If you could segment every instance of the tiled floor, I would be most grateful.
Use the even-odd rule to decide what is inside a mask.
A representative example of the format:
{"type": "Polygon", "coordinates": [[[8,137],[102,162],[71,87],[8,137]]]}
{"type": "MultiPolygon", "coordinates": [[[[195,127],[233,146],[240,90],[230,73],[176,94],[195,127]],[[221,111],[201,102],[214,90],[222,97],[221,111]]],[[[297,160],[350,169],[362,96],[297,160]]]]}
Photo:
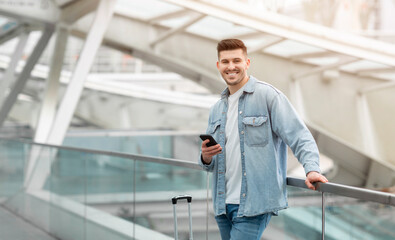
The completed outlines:
{"type": "Polygon", "coordinates": [[[56,240],[56,238],[52,237],[42,230],[38,228],[21,218],[15,215],[6,209],[0,206],[0,240],[56,240]]]}

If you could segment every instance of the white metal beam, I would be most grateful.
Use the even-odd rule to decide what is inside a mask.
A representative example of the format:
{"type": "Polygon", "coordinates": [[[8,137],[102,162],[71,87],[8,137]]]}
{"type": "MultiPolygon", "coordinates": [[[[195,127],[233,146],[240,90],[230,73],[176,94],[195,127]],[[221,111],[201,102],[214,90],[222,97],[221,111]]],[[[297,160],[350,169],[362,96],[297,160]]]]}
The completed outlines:
{"type": "Polygon", "coordinates": [[[361,59],[351,58],[346,58],[348,59],[341,60],[336,63],[318,67],[312,69],[308,71],[302,73],[294,74],[292,77],[294,80],[309,76],[318,73],[323,72],[323,71],[339,67],[343,65],[349,64],[360,60],[361,59]]]}
{"type": "Polygon", "coordinates": [[[17,45],[6,70],[0,82],[0,104],[4,102],[4,99],[6,95],[6,91],[8,91],[15,77],[15,73],[17,65],[22,56],[25,45],[26,45],[29,33],[27,32],[22,32],[19,37],[19,41],[17,45]]]}
{"type": "MultiPolygon", "coordinates": [[[[198,67],[196,65],[192,66],[185,62],[185,61],[165,56],[146,49],[140,49],[136,47],[132,47],[121,43],[116,40],[110,38],[104,39],[103,45],[132,55],[143,60],[162,67],[163,68],[174,72],[179,74],[200,84],[205,87],[210,91],[214,93],[221,92],[225,87],[224,82],[220,81],[218,76],[210,74],[202,69],[198,71],[198,67]]],[[[85,38],[85,33],[76,30],[72,30],[71,34],[76,37],[85,38]]]]}
{"type": "Polygon", "coordinates": [[[39,40],[29,58],[26,63],[25,67],[19,76],[12,90],[8,95],[7,98],[3,104],[0,111],[0,126],[2,126],[11,109],[17,98],[19,93],[21,93],[30,75],[33,68],[37,62],[45,48],[54,30],[53,25],[49,24],[45,24],[44,30],[39,40]]]}
{"type": "Polygon", "coordinates": [[[71,24],[87,14],[97,9],[98,3],[99,5],[99,0],[90,0],[88,1],[75,1],[68,4],[63,7],[61,13],[60,17],[60,21],[65,23],[67,24],[71,24]]]}
{"type": "MultiPolygon", "coordinates": [[[[29,1],[28,0],[29,4],[17,4],[19,5],[11,4],[0,4],[0,15],[19,20],[22,22],[35,23],[39,24],[43,23],[52,24],[56,23],[58,21],[59,13],[59,9],[53,1],[38,1],[32,0],[34,1],[29,1]],[[45,4],[43,7],[43,3],[45,4]]],[[[26,0],[22,2],[27,2],[26,0]]],[[[2,1],[3,3],[6,1],[2,1]]]]}
{"type": "Polygon", "coordinates": [[[266,34],[261,32],[250,32],[252,33],[248,33],[236,35],[232,35],[231,39],[232,38],[241,39],[245,40],[254,39],[258,39],[263,37],[268,34],[266,34]]]}
{"type": "Polygon", "coordinates": [[[368,69],[361,69],[357,71],[358,76],[369,76],[373,74],[382,73],[395,73],[395,68],[370,68],[368,69]]]}
{"type": "Polygon", "coordinates": [[[50,69],[47,80],[46,89],[44,95],[37,125],[34,138],[34,142],[44,143],[48,137],[55,116],[58,99],[58,93],[60,83],[59,79],[61,72],[69,33],[69,29],[65,28],[61,26],[58,26],[56,32],[56,37],[54,47],[52,51],[52,57],[50,65],[50,69]]]}
{"type": "Polygon", "coordinates": [[[375,86],[363,88],[358,91],[360,95],[366,94],[372,92],[381,90],[395,87],[395,82],[391,81],[390,82],[382,83],[383,84],[378,84],[375,86]]]}
{"type": "Polygon", "coordinates": [[[51,144],[60,145],[62,142],[77,105],[83,89],[84,83],[92,65],[97,51],[99,48],[108,25],[113,15],[116,0],[101,0],[100,2],[90,30],[83,48],[78,62],[66,92],[57,112],[53,126],[46,142],[51,144]]]}
{"type": "Polygon", "coordinates": [[[307,58],[319,58],[326,57],[339,56],[339,53],[332,52],[326,51],[319,51],[321,52],[316,52],[308,53],[296,54],[289,57],[293,60],[297,60],[307,58]]]}
{"type": "Polygon", "coordinates": [[[14,26],[4,32],[0,35],[0,45],[8,41],[21,35],[21,33],[26,32],[26,27],[24,24],[20,24],[15,26],[14,26]]]}
{"type": "Polygon", "coordinates": [[[72,4],[79,1],[80,0],[52,0],[55,1],[59,8],[63,8],[67,7],[72,4]]]}
{"type": "Polygon", "coordinates": [[[284,38],[277,38],[268,42],[265,42],[259,45],[252,48],[249,49],[251,50],[248,50],[249,55],[250,54],[264,50],[264,49],[277,44],[285,40],[284,38]]]}
{"type": "Polygon", "coordinates": [[[364,146],[365,152],[372,156],[376,157],[374,158],[379,158],[379,153],[377,145],[378,141],[376,136],[373,122],[366,97],[365,95],[358,95],[357,102],[358,111],[359,117],[358,117],[361,130],[360,131],[364,146]]]}
{"type": "Polygon", "coordinates": [[[153,47],[161,41],[162,41],[172,36],[173,35],[183,31],[190,26],[194,24],[199,21],[205,17],[205,15],[199,14],[193,14],[196,16],[191,16],[191,18],[185,23],[178,27],[171,29],[163,34],[156,39],[150,42],[150,46],[153,47]]]}
{"type": "Polygon", "coordinates": [[[154,24],[159,22],[162,21],[175,18],[183,17],[191,13],[192,12],[184,9],[182,9],[177,11],[176,11],[160,15],[149,19],[148,21],[150,24],[154,24]]]}
{"type": "Polygon", "coordinates": [[[207,15],[212,16],[262,32],[285,38],[290,39],[314,46],[362,59],[365,59],[380,63],[387,64],[391,66],[395,66],[395,45],[350,34],[332,29],[303,21],[286,16],[267,11],[264,12],[252,9],[244,4],[233,1],[232,2],[220,0],[210,2],[206,1],[186,0],[163,0],[169,3],[207,15]]]}
{"type": "Polygon", "coordinates": [[[295,81],[295,80],[290,82],[290,98],[295,108],[302,118],[303,119],[307,119],[304,104],[303,95],[300,84],[300,81],[295,81]]]}

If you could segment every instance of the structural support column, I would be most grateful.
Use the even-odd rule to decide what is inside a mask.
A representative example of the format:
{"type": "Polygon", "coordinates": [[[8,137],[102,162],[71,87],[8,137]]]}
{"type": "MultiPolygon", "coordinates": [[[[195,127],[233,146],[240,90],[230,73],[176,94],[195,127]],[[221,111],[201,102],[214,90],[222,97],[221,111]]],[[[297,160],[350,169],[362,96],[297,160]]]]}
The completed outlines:
{"type": "Polygon", "coordinates": [[[34,142],[45,143],[49,133],[55,117],[57,103],[58,97],[58,93],[60,82],[60,77],[62,69],[69,31],[67,27],[58,26],[56,30],[56,39],[52,54],[50,69],[47,81],[46,89],[43,100],[34,138],[34,142]]]}
{"type": "MultiPolygon", "coordinates": [[[[113,15],[116,0],[101,0],[91,27],[86,40],[76,67],[55,117],[52,125],[46,137],[45,130],[37,134],[36,138],[40,140],[40,142],[57,145],[61,144],[63,140],[73,116],[84,87],[84,84],[94,60],[96,53],[99,48],[108,25],[113,15]]],[[[40,167],[38,167],[43,161],[37,162],[36,157],[29,160],[28,170],[26,174],[25,186],[30,191],[43,188],[50,171],[50,159],[48,159],[48,163],[40,167]]],[[[30,155],[40,156],[40,148],[30,155]]],[[[48,96],[51,97],[53,93],[48,93],[48,96]]]]}
{"type": "Polygon", "coordinates": [[[26,63],[25,67],[19,76],[12,90],[8,95],[1,108],[0,113],[0,127],[2,126],[18,96],[22,91],[27,81],[30,76],[31,72],[41,55],[47,45],[48,42],[53,33],[54,29],[53,25],[46,24],[43,32],[39,40],[29,58],[26,63]]]}
{"type": "Polygon", "coordinates": [[[290,93],[290,99],[292,102],[295,108],[305,122],[307,119],[307,118],[305,110],[303,97],[302,90],[300,84],[300,80],[295,79],[291,79],[290,84],[290,90],[289,95],[290,93]]]}
{"type": "Polygon", "coordinates": [[[367,96],[363,94],[359,94],[357,98],[358,114],[359,114],[358,118],[359,120],[360,130],[360,134],[362,137],[364,147],[365,151],[368,155],[373,156],[378,159],[383,159],[379,156],[379,152],[377,146],[378,139],[377,139],[368,104],[366,97],[367,96]]]}
{"type": "Polygon", "coordinates": [[[1,81],[0,82],[0,106],[4,101],[5,95],[6,97],[6,92],[10,87],[15,77],[15,73],[16,71],[17,65],[22,56],[28,37],[29,33],[25,31],[21,33],[19,37],[19,41],[14,52],[14,53],[11,58],[6,71],[1,81]]]}
{"type": "Polygon", "coordinates": [[[46,142],[51,144],[60,145],[63,140],[83,90],[84,84],[94,60],[95,55],[101,44],[104,34],[111,19],[112,18],[116,0],[102,0],[99,4],[92,26],[89,32],[78,62],[70,82],[58,110],[53,126],[46,142]]]}
{"type": "MultiPolygon", "coordinates": [[[[60,77],[63,63],[64,55],[66,48],[69,31],[66,27],[58,26],[56,30],[56,38],[54,48],[53,48],[49,72],[44,96],[36,129],[34,138],[34,142],[45,143],[48,136],[55,117],[60,81],[60,77]]],[[[25,185],[29,181],[32,175],[33,169],[37,171],[45,172],[49,171],[49,165],[48,161],[49,157],[43,157],[43,149],[41,146],[33,145],[30,151],[28,163],[25,172],[25,185]],[[35,167],[40,156],[42,156],[41,161],[47,162],[41,167],[35,167]]]]}

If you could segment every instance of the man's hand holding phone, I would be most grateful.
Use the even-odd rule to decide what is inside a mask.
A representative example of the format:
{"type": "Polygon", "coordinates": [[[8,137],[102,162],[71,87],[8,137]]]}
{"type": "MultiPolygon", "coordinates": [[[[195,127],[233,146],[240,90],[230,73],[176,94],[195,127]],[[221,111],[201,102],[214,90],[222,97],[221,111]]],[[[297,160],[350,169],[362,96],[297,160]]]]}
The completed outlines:
{"type": "Polygon", "coordinates": [[[203,134],[199,137],[203,140],[201,148],[202,150],[202,159],[205,164],[210,164],[213,156],[214,156],[222,152],[222,148],[214,139],[211,135],[203,134]]]}

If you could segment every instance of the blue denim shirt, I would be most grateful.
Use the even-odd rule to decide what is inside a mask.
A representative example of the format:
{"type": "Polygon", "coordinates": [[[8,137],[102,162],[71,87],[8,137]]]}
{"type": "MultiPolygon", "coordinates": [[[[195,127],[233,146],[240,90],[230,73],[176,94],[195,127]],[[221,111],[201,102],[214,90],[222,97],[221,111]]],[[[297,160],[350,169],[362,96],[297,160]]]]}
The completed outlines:
{"type": "MultiPolygon", "coordinates": [[[[238,108],[238,125],[240,140],[242,171],[242,178],[238,216],[253,216],[271,212],[275,214],[288,206],[286,184],[287,162],[287,144],[291,149],[298,160],[303,166],[306,174],[311,171],[320,172],[319,163],[319,152],[313,137],[284,94],[269,84],[259,81],[251,76],[246,84],[243,93],[239,99],[238,108]]],[[[212,135],[222,148],[222,152],[212,158],[212,162],[208,165],[199,160],[199,164],[207,171],[212,171],[214,214],[218,216],[226,213],[225,200],[225,171],[226,167],[225,144],[225,130],[228,102],[229,90],[226,88],[221,95],[221,99],[210,109],[207,133],[212,135]]]]}

